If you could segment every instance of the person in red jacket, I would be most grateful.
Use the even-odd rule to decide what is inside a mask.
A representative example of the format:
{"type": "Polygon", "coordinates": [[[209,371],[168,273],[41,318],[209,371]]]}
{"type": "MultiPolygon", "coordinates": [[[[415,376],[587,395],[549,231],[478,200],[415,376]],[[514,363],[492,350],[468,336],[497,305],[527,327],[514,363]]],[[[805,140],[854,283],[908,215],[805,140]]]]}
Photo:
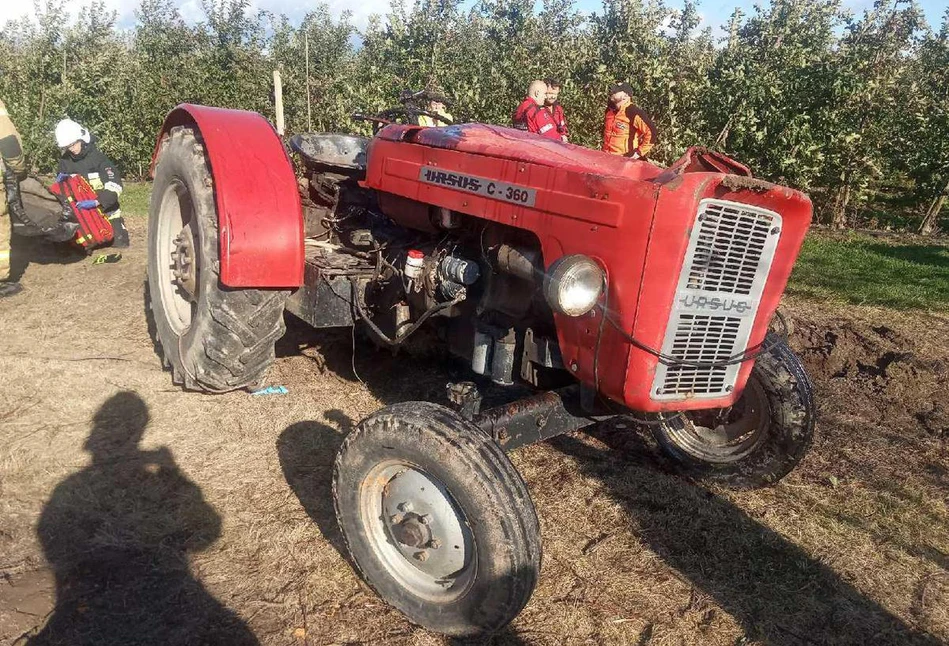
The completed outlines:
{"type": "Polygon", "coordinates": [[[645,159],[657,142],[657,132],[655,124],[646,113],[632,102],[633,89],[627,83],[618,83],[609,88],[609,103],[604,115],[603,151],[636,159],[645,159]]]}
{"type": "Polygon", "coordinates": [[[551,139],[560,140],[561,138],[550,112],[543,107],[547,92],[547,86],[545,82],[540,80],[535,80],[530,84],[527,95],[515,111],[513,118],[513,126],[518,129],[525,130],[551,139]]]}
{"type": "Polygon", "coordinates": [[[568,130],[563,108],[558,99],[561,88],[561,84],[559,80],[552,78],[546,78],[545,82],[547,86],[544,108],[550,112],[558,133],[563,142],[568,142],[568,130]]]}

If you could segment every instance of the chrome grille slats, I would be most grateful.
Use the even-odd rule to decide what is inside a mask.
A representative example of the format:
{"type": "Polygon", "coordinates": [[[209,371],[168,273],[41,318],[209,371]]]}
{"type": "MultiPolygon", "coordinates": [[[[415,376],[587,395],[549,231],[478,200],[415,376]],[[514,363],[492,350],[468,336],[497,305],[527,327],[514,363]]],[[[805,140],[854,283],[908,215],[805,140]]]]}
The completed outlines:
{"type": "MultiPolygon", "coordinates": [[[[741,319],[736,317],[725,317],[681,314],[677,325],[670,355],[682,360],[695,363],[709,363],[720,362],[728,359],[738,337],[741,319]]],[[[673,365],[668,367],[663,387],[664,393],[685,393],[707,394],[721,391],[725,384],[727,368],[702,368],[686,365],[673,365]]]]}
{"type": "Polygon", "coordinates": [[[688,276],[688,287],[694,289],[741,294],[750,294],[755,274],[775,218],[767,213],[750,212],[741,205],[731,206],[719,202],[706,204],[698,220],[699,230],[694,259],[688,276]]]}
{"type": "Polygon", "coordinates": [[[780,234],[781,216],[775,212],[740,203],[712,199],[700,202],[690,237],[690,242],[680,274],[675,299],[662,348],[663,354],[685,362],[658,365],[653,385],[653,399],[714,398],[724,396],[733,389],[741,365],[693,366],[688,363],[711,364],[725,362],[745,350],[780,234]]]}

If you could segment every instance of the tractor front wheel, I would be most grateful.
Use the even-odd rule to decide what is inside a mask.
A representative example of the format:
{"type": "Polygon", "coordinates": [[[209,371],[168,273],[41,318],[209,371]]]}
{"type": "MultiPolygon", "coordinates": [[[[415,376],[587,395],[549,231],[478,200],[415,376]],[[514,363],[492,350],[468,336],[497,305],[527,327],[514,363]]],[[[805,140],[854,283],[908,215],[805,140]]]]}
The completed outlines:
{"type": "Polygon", "coordinates": [[[769,334],[765,342],[769,349],[759,355],[743,393],[734,405],[726,409],[695,411],[662,417],[653,426],[654,435],[665,453],[676,461],[685,474],[700,480],[714,481],[739,488],[752,488],[773,484],[789,473],[802,459],[811,445],[814,432],[815,409],[811,384],[800,361],[784,340],[769,334]]]}
{"type": "Polygon", "coordinates": [[[410,402],[384,408],[365,420],[345,439],[335,462],[333,489],[337,518],[354,565],[365,581],[384,599],[417,624],[440,633],[461,637],[497,632],[515,618],[528,601],[537,582],[541,557],[538,519],[524,483],[504,452],[481,430],[447,408],[426,402],[410,402]]]}
{"type": "Polygon", "coordinates": [[[146,307],[153,339],[166,367],[171,370],[174,382],[189,389],[222,392],[258,384],[274,358],[274,344],[284,333],[283,309],[289,292],[284,290],[231,289],[221,284],[218,223],[211,175],[203,145],[193,128],[178,126],[161,143],[150,206],[148,237],[149,251],[146,292],[146,307]]]}

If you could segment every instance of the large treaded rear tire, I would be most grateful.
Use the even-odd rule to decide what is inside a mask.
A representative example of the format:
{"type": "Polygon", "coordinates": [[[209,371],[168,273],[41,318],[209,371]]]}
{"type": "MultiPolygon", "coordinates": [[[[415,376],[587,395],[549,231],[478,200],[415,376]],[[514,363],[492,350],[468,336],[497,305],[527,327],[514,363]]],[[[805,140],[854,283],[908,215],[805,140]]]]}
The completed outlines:
{"type": "MultiPolygon", "coordinates": [[[[542,554],[538,520],[525,483],[500,447],[478,428],[445,407],[426,402],[408,402],[384,408],[360,423],[341,445],[334,467],[333,494],[337,518],[354,566],[368,584],[382,597],[414,622],[436,632],[461,638],[499,631],[516,617],[530,599],[538,578],[542,554]],[[401,560],[391,527],[379,529],[394,512],[407,517],[422,507],[418,500],[408,508],[385,501],[386,496],[397,496],[398,478],[408,473],[438,486],[450,500],[460,527],[468,534],[466,540],[443,541],[438,553],[460,549],[461,542],[471,547],[462,567],[454,570],[444,589],[428,590],[412,585],[412,556],[401,560]]],[[[440,516],[436,513],[428,525],[439,539],[440,516]]],[[[413,489],[422,497],[425,487],[413,489]]]]}
{"type": "Polygon", "coordinates": [[[285,332],[283,313],[288,290],[232,289],[220,284],[219,234],[212,179],[204,149],[197,132],[190,127],[177,126],[161,143],[151,199],[148,238],[149,253],[146,289],[146,308],[151,320],[149,327],[165,367],[171,370],[174,382],[192,390],[222,392],[259,385],[275,357],[274,344],[285,332]],[[169,217],[178,218],[191,235],[196,277],[193,296],[167,283],[173,280],[168,244],[169,217]],[[186,312],[180,299],[190,300],[190,314],[186,312]]]}

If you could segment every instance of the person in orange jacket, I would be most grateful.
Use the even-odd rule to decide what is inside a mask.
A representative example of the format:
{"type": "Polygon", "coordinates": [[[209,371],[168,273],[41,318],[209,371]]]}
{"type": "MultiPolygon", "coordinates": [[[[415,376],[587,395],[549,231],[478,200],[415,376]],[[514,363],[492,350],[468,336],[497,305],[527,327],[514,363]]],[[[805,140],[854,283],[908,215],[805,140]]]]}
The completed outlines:
{"type": "Polygon", "coordinates": [[[515,128],[538,134],[545,137],[561,141],[561,136],[550,112],[543,107],[545,102],[548,88],[545,82],[540,80],[533,80],[529,87],[527,95],[519,105],[514,113],[512,121],[515,128]]]}
{"type": "Polygon", "coordinates": [[[645,159],[657,142],[657,131],[654,123],[646,113],[632,102],[632,87],[625,83],[617,83],[609,88],[609,103],[604,116],[603,151],[636,159],[645,159]]]}

